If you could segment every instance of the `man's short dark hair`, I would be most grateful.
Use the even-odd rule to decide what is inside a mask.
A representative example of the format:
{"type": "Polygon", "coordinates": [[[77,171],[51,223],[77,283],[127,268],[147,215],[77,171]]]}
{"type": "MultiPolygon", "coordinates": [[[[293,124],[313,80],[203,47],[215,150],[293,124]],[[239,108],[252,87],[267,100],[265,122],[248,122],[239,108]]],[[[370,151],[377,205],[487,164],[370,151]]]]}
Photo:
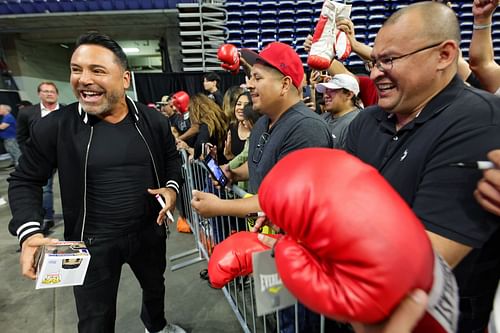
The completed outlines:
{"type": "Polygon", "coordinates": [[[221,80],[220,76],[217,74],[213,72],[208,72],[210,73],[206,73],[203,78],[207,80],[205,81],[216,81],[218,86],[221,80]]]}
{"type": "Polygon", "coordinates": [[[101,33],[95,32],[91,32],[84,34],[80,35],[77,39],[75,47],[75,51],[80,45],[96,45],[101,46],[111,51],[116,57],[120,65],[124,70],[128,70],[129,66],[127,57],[123,50],[117,42],[106,35],[101,33]]]}
{"type": "Polygon", "coordinates": [[[58,90],[58,89],[55,83],[50,81],[44,81],[40,83],[39,84],[37,87],[37,92],[40,93],[41,89],[42,86],[44,85],[48,85],[53,86],[56,91],[57,95],[59,93],[58,90]]]}

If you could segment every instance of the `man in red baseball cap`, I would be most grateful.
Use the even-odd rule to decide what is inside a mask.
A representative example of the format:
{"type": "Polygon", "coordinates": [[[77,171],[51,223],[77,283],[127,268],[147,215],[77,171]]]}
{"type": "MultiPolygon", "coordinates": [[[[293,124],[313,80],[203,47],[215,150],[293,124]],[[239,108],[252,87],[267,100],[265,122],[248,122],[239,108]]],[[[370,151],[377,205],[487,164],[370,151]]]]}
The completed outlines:
{"type": "MultiPolygon", "coordinates": [[[[308,108],[301,100],[300,93],[304,72],[302,61],[295,51],[288,45],[278,42],[271,42],[259,53],[246,49],[241,50],[241,57],[252,66],[250,78],[247,84],[252,100],[254,109],[263,115],[256,123],[253,128],[249,144],[249,153],[247,162],[240,167],[231,171],[225,170],[228,177],[233,181],[249,180],[249,193],[256,193],[263,178],[268,172],[279,160],[292,151],[308,147],[332,147],[333,140],[326,122],[308,108]]],[[[260,211],[260,206],[256,195],[250,198],[233,200],[222,200],[212,194],[194,191],[192,203],[193,208],[204,216],[235,216],[244,217],[248,214],[260,211]]]]}
{"type": "MultiPolygon", "coordinates": [[[[278,42],[269,43],[259,54],[246,48],[241,50],[241,57],[252,66],[250,78],[247,83],[247,87],[250,92],[254,110],[262,114],[253,127],[249,143],[248,159],[246,163],[237,169],[230,170],[226,168],[226,175],[233,181],[248,180],[249,187],[248,192],[255,194],[265,176],[277,162],[289,153],[293,151],[309,147],[333,147],[333,139],[326,123],[320,116],[310,110],[303,102],[301,98],[302,81],[304,76],[304,71],[302,61],[295,51],[288,45],[278,42]]],[[[244,217],[248,214],[261,211],[257,195],[245,199],[223,200],[212,194],[197,191],[193,191],[192,207],[203,216],[235,216],[244,217]]],[[[280,320],[282,329],[288,329],[292,327],[294,320],[293,310],[288,309],[280,312],[280,320]]],[[[310,313],[305,314],[305,310],[301,305],[298,310],[305,315],[308,323],[319,323],[319,318],[313,319],[314,315],[310,313]]],[[[301,327],[300,331],[308,332],[313,331],[312,327],[301,327]]]]}

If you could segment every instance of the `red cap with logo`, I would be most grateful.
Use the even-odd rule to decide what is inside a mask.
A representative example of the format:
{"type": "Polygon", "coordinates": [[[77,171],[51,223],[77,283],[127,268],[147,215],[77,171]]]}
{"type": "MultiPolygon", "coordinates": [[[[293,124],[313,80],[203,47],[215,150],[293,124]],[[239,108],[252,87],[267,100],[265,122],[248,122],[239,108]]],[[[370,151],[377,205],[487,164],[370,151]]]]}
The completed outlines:
{"type": "Polygon", "coordinates": [[[257,53],[249,49],[241,49],[241,55],[250,65],[254,65],[258,61],[268,65],[280,71],[283,75],[288,76],[292,79],[293,85],[299,89],[302,84],[304,73],[303,65],[301,59],[291,46],[280,42],[273,42],[266,45],[267,46],[258,53],[257,53]]]}

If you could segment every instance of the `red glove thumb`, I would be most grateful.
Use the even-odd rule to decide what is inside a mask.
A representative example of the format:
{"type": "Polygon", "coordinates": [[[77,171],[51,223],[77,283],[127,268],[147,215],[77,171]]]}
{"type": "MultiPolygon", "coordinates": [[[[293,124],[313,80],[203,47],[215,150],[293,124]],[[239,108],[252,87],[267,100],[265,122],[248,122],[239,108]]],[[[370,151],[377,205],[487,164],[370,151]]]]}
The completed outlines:
{"type": "MultiPolygon", "coordinates": [[[[215,246],[214,250],[208,264],[208,272],[211,285],[216,288],[221,288],[230,281],[239,276],[245,276],[251,274],[253,271],[252,253],[257,252],[262,252],[270,248],[257,239],[258,233],[243,231],[234,234],[227,238],[222,242],[215,246]]],[[[267,235],[276,238],[278,238],[278,235],[267,235]]]]}

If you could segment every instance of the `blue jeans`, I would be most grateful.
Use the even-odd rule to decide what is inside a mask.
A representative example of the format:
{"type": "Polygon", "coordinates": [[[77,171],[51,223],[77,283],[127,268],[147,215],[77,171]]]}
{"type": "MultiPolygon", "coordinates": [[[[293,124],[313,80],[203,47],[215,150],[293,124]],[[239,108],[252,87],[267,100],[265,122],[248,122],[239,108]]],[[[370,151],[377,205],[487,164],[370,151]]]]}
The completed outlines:
{"type": "Polygon", "coordinates": [[[4,139],[4,147],[6,151],[10,154],[16,166],[18,165],[18,161],[21,155],[21,152],[17,142],[15,138],[10,138],[12,139],[4,139]]]}
{"type": "Polygon", "coordinates": [[[43,208],[45,212],[44,219],[45,220],[53,220],[54,218],[53,197],[53,174],[48,180],[47,184],[43,187],[43,208]]]}

